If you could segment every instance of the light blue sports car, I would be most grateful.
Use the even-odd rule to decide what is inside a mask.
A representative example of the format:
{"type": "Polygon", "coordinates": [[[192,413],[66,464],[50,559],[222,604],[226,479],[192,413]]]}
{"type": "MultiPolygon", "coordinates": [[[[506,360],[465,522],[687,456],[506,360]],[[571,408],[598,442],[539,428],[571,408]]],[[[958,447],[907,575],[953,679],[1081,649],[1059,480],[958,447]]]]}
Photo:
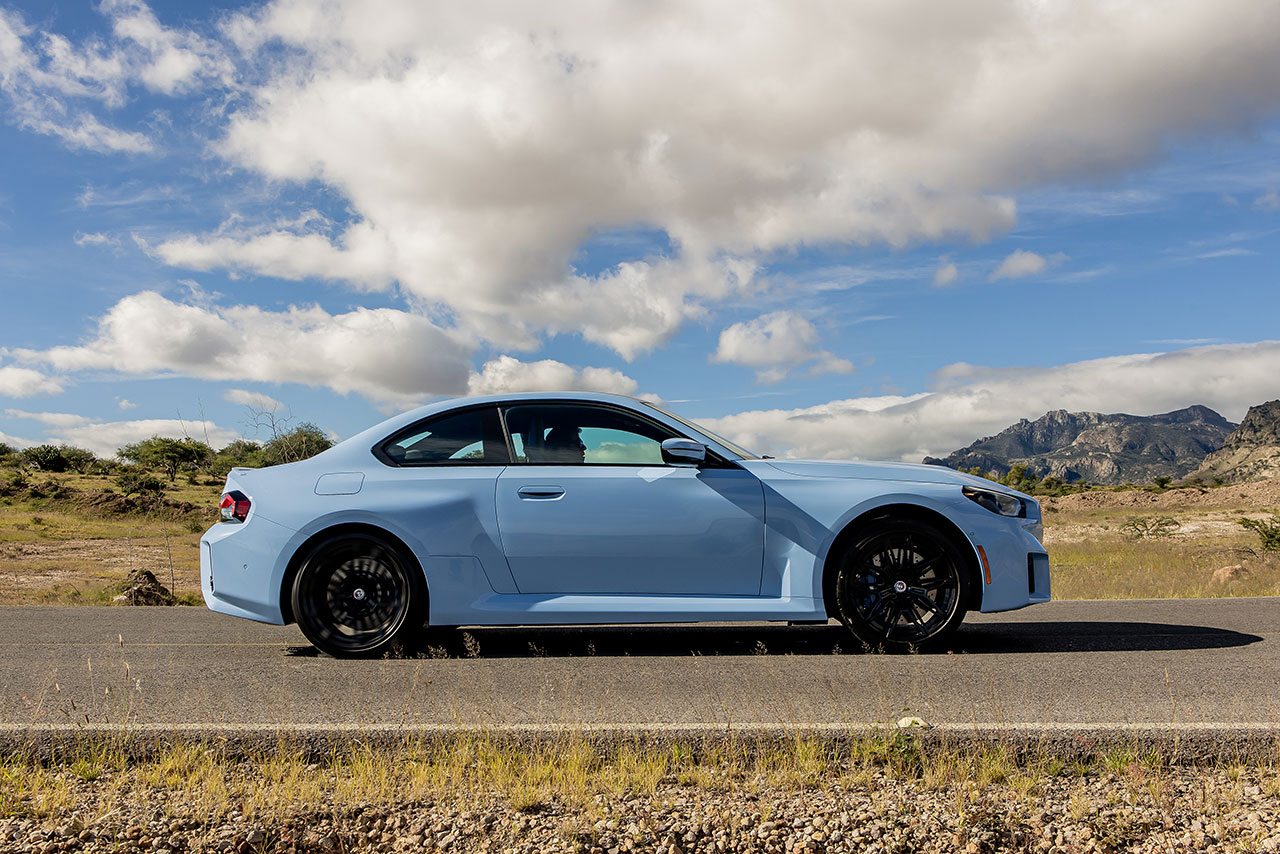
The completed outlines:
{"type": "Polygon", "coordinates": [[[1039,506],[1036,500],[980,478],[929,465],[764,459],[649,402],[608,394],[538,393],[438,402],[389,419],[306,461],[264,469],[233,469],[221,500],[222,520],[201,537],[203,598],[213,611],[274,624],[296,622],[315,647],[336,657],[376,654],[425,626],[579,624],[762,620],[808,623],[839,619],[867,648],[901,650],[937,642],[956,629],[968,610],[1004,611],[1050,600],[1050,580],[1039,506]]]}

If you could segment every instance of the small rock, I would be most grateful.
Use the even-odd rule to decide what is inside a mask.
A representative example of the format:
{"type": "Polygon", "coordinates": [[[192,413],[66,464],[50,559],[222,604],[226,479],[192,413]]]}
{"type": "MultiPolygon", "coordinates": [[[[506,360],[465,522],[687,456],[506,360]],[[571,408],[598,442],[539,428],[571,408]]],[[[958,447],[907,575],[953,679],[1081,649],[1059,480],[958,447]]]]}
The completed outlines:
{"type": "Polygon", "coordinates": [[[1248,575],[1248,570],[1241,564],[1235,564],[1221,567],[1213,572],[1212,579],[1212,583],[1219,584],[1226,584],[1240,579],[1248,575]]]}

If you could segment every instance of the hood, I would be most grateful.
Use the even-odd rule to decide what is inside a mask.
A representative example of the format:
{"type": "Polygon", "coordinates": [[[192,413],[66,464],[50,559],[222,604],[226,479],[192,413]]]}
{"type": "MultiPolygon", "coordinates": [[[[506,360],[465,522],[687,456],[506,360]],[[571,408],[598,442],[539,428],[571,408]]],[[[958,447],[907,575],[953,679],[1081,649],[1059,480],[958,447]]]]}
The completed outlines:
{"type": "Polygon", "coordinates": [[[888,480],[923,483],[968,485],[1013,493],[1017,491],[982,478],[941,466],[890,462],[776,459],[762,461],[765,465],[788,474],[807,477],[888,480]]]}

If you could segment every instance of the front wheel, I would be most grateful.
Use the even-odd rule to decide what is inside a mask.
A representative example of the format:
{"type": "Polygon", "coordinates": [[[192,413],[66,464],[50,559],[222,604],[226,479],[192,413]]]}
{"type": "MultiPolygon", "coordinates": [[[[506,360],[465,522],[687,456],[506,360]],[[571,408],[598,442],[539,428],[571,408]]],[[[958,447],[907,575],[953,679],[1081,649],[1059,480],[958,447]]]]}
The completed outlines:
{"type": "Polygon", "coordinates": [[[425,598],[411,561],[398,548],[375,536],[364,534],[343,534],[320,542],[309,551],[298,572],[292,592],[293,611],[302,632],[319,650],[335,657],[366,657],[382,652],[417,626],[425,598]]]}
{"type": "Polygon", "coordinates": [[[836,583],[836,596],[839,620],[868,648],[899,652],[938,642],[953,632],[963,620],[970,591],[969,565],[953,541],[932,525],[914,520],[885,520],[858,534],[842,556],[836,583]]]}

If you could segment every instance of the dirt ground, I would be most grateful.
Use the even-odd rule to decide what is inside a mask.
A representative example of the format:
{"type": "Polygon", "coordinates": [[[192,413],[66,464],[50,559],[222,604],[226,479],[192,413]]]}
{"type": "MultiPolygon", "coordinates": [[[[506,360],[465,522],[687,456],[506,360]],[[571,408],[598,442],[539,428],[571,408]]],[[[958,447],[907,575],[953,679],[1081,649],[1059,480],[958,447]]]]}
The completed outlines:
{"type": "Polygon", "coordinates": [[[1168,511],[1190,508],[1230,508],[1246,512],[1261,513],[1280,510],[1280,478],[1244,484],[1212,488],[1171,489],[1161,492],[1133,490],[1119,492],[1095,491],[1041,499],[1041,504],[1046,513],[1068,513],[1074,511],[1113,509],[1130,509],[1138,511],[1168,511]]]}
{"type": "Polygon", "coordinates": [[[198,538],[195,534],[180,537],[162,538],[76,539],[53,539],[0,543],[0,596],[9,604],[56,604],[62,597],[48,598],[56,591],[67,593],[74,590],[90,591],[112,584],[135,570],[147,569],[168,588],[172,576],[177,593],[197,593],[199,589],[198,538]]]}

